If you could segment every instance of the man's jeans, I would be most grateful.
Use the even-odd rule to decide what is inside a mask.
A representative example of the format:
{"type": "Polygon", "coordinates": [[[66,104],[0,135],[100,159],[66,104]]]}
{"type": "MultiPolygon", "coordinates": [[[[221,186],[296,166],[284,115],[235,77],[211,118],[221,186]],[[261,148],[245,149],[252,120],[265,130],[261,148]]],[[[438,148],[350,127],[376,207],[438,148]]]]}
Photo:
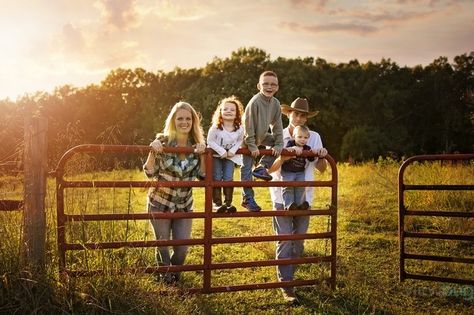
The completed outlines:
{"type": "MultiPolygon", "coordinates": [[[[287,216],[280,216],[278,217],[273,217],[273,226],[274,230],[277,235],[290,234],[305,234],[308,229],[310,217],[308,216],[299,216],[295,217],[287,216]]],[[[284,241],[278,241],[276,247],[276,259],[294,258],[298,258],[302,256],[304,248],[304,240],[286,240],[284,241]]],[[[295,265],[279,265],[277,268],[277,274],[279,281],[287,281],[294,279],[295,265]]],[[[283,205],[279,203],[274,203],[274,210],[283,210],[283,205]]]]}

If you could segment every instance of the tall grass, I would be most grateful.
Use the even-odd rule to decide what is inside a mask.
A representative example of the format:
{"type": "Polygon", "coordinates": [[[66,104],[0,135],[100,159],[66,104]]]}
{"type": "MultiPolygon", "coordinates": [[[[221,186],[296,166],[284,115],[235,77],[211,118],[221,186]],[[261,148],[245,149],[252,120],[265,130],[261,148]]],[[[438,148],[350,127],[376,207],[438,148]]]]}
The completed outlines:
{"type": "MultiPolygon", "coordinates": [[[[148,274],[114,274],[115,270],[123,268],[155,266],[154,248],[134,248],[70,251],[67,256],[67,268],[82,270],[106,269],[105,275],[60,281],[58,274],[58,257],[56,245],[56,217],[55,190],[53,181],[48,182],[47,202],[47,271],[45,276],[39,279],[21,268],[20,255],[22,217],[21,212],[0,212],[0,313],[147,314],[278,314],[282,313],[303,314],[313,313],[336,314],[474,314],[474,287],[409,280],[402,283],[398,282],[398,233],[397,176],[399,164],[389,160],[382,160],[375,163],[356,165],[339,164],[337,271],[337,288],[333,292],[323,285],[296,289],[302,305],[292,307],[284,303],[278,290],[261,290],[201,295],[181,295],[180,291],[157,282],[148,274]]],[[[65,202],[67,214],[96,213],[136,213],[145,211],[146,189],[92,189],[66,189],[65,202]]],[[[154,236],[149,221],[74,222],[68,225],[66,237],[68,242],[99,242],[143,240],[152,240],[154,236]]],[[[407,182],[416,184],[431,183],[474,184],[474,165],[442,166],[437,163],[420,163],[407,168],[407,182]]],[[[419,192],[407,194],[406,203],[412,209],[474,211],[474,196],[472,192],[419,192]]],[[[274,259],[275,244],[271,242],[247,244],[226,244],[213,247],[213,262],[221,262],[274,259]]],[[[213,221],[213,236],[272,235],[271,218],[224,218],[213,221]]],[[[212,271],[212,285],[240,284],[276,281],[275,267],[212,271]]],[[[405,227],[410,230],[473,234],[473,220],[422,217],[408,220],[405,227]]],[[[409,241],[406,248],[412,252],[445,254],[455,256],[474,257],[474,244],[468,242],[444,241],[409,241]]],[[[437,263],[411,263],[406,267],[415,272],[474,279],[474,265],[437,263]]],[[[143,174],[137,170],[116,170],[105,172],[94,172],[82,163],[68,167],[67,177],[86,179],[127,179],[143,180],[143,174]]],[[[22,198],[22,178],[5,177],[1,179],[0,198],[22,198]]],[[[324,277],[328,272],[328,265],[309,264],[299,267],[296,277],[302,279],[324,277]]],[[[327,254],[330,249],[328,242],[321,240],[306,241],[305,252],[312,256],[327,254]]],[[[181,288],[202,286],[202,274],[198,272],[185,272],[181,288]]],[[[324,208],[330,201],[330,190],[318,187],[314,208],[324,208]]],[[[329,223],[327,217],[311,217],[310,232],[325,231],[329,223]]],[[[199,264],[203,261],[203,246],[192,246],[186,263],[199,264]]],[[[267,189],[257,187],[256,195],[262,207],[269,210],[271,206],[267,189]]],[[[204,232],[203,219],[194,219],[192,237],[201,238],[204,232]]],[[[202,188],[195,190],[195,211],[202,211],[204,202],[202,188]]],[[[236,188],[234,194],[235,205],[240,203],[240,189],[236,188]]],[[[318,178],[330,178],[330,174],[317,174],[318,178]]]]}

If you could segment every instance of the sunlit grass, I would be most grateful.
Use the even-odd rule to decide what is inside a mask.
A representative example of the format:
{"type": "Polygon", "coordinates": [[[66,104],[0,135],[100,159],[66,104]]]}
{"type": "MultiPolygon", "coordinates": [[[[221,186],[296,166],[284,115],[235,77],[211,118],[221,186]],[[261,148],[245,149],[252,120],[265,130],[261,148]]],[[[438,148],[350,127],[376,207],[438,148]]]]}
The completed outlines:
{"type": "MultiPolygon", "coordinates": [[[[67,267],[73,270],[106,270],[105,276],[72,278],[67,282],[59,282],[56,240],[56,201],[54,180],[49,180],[46,199],[47,209],[47,273],[45,281],[36,282],[27,274],[21,272],[20,253],[22,218],[21,212],[0,212],[0,313],[27,313],[38,312],[51,313],[190,314],[241,314],[248,313],[271,314],[289,313],[360,314],[372,313],[415,314],[469,314],[474,313],[472,287],[408,280],[400,284],[398,278],[398,223],[397,180],[399,164],[390,160],[353,166],[339,163],[337,266],[337,289],[331,292],[325,285],[297,289],[302,305],[290,307],[283,302],[278,290],[261,290],[203,295],[179,296],[178,292],[155,281],[153,276],[148,274],[116,274],[117,269],[151,267],[155,265],[155,248],[131,248],[71,251],[67,252],[67,267]],[[460,293],[455,296],[446,294],[450,290],[460,293]]],[[[69,214],[104,213],[145,213],[146,188],[83,188],[65,190],[65,212],[69,214]]],[[[148,240],[155,239],[148,220],[81,222],[67,223],[66,241],[79,243],[148,240]]],[[[407,169],[406,182],[412,184],[474,184],[474,165],[442,166],[437,163],[418,163],[407,169]]],[[[410,209],[431,210],[474,211],[474,197],[471,192],[429,192],[407,192],[406,203],[410,209]]],[[[274,259],[275,242],[258,242],[245,244],[222,244],[213,247],[212,262],[233,262],[274,259]]],[[[214,218],[212,233],[216,237],[272,235],[271,218],[214,218]]],[[[212,271],[212,286],[219,286],[276,281],[275,266],[212,271]]],[[[406,249],[411,252],[466,257],[474,257],[474,243],[463,241],[406,240],[406,249]]],[[[413,231],[473,234],[473,219],[455,219],[419,217],[406,220],[406,229],[413,231]]],[[[473,265],[409,261],[406,267],[412,272],[450,277],[474,278],[473,265]]],[[[69,169],[66,175],[67,179],[96,180],[146,180],[139,170],[122,170],[97,172],[79,162],[77,167],[69,169]]],[[[22,178],[4,176],[1,180],[0,198],[13,199],[22,197],[22,178]]],[[[329,264],[309,264],[300,266],[296,275],[299,280],[329,277],[329,264]]],[[[305,243],[305,251],[308,256],[328,255],[331,243],[324,240],[310,240],[305,243]]],[[[202,272],[184,272],[181,287],[186,288],[202,286],[202,272]]],[[[313,208],[326,208],[330,201],[330,189],[317,187],[318,193],[313,204],[313,208]]],[[[186,264],[203,264],[203,245],[191,246],[186,264]]],[[[328,217],[312,217],[310,227],[312,233],[326,231],[329,223],[328,217]]],[[[256,195],[261,206],[266,210],[272,209],[267,188],[255,188],[256,195]]],[[[202,238],[204,234],[204,219],[194,219],[192,238],[202,238]]],[[[195,190],[195,211],[203,211],[204,204],[202,187],[195,190]]],[[[241,189],[237,187],[234,192],[234,203],[240,212],[241,189]]],[[[317,179],[329,179],[331,175],[326,173],[317,179]]]]}

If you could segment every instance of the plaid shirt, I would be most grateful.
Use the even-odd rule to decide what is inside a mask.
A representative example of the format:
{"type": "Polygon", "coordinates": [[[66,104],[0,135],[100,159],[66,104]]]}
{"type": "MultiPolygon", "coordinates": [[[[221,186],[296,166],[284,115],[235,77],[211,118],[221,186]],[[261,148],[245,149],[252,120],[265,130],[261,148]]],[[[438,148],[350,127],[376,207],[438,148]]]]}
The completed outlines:
{"type": "MultiPolygon", "coordinates": [[[[186,155],[186,159],[182,161],[176,153],[162,153],[156,155],[155,162],[155,166],[153,170],[147,170],[144,165],[143,168],[147,177],[156,179],[158,181],[191,181],[204,178],[200,171],[200,166],[198,154],[193,153],[186,155]]],[[[182,211],[186,212],[191,211],[193,206],[192,187],[151,187],[148,193],[148,201],[155,210],[165,212],[177,212],[182,211]]],[[[171,142],[170,146],[176,145],[171,142]]]]}

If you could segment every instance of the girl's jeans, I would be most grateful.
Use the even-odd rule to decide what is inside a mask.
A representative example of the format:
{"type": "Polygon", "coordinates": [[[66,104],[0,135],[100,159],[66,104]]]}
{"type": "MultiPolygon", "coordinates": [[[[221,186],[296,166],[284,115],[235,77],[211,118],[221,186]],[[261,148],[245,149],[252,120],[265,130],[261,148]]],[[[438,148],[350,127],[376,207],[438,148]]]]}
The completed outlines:
{"type": "Polygon", "coordinates": [[[226,158],[222,159],[222,158],[213,157],[213,179],[216,181],[231,181],[233,178],[233,176],[235,164],[233,161],[226,158]]]}

